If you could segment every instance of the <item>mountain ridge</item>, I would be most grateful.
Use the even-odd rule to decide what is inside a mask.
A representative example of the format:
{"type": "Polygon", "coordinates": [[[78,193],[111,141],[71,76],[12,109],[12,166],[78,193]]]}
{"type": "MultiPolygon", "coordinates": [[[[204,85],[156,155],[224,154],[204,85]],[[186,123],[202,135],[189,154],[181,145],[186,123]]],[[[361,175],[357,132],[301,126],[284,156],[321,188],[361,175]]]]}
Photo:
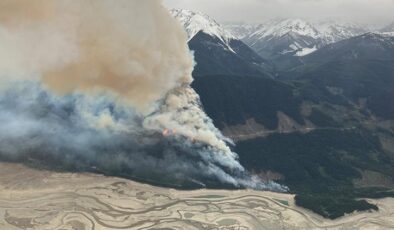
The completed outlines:
{"type": "Polygon", "coordinates": [[[225,29],[213,19],[204,13],[191,11],[191,10],[174,9],[169,12],[181,23],[187,33],[189,38],[188,44],[190,49],[194,52],[195,59],[197,64],[194,71],[194,75],[230,74],[241,75],[255,75],[267,77],[271,77],[273,70],[272,64],[259,55],[242,41],[238,39],[225,29]]]}
{"type": "Polygon", "coordinates": [[[239,28],[246,25],[241,25],[227,24],[226,28],[228,28],[235,36],[240,33],[243,41],[253,49],[261,56],[274,62],[279,70],[291,67],[300,63],[299,57],[306,56],[327,45],[368,32],[368,28],[352,23],[344,23],[333,21],[325,21],[311,22],[301,19],[278,19],[276,20],[271,20],[262,24],[252,26],[248,25],[250,29],[246,31],[239,28]]]}

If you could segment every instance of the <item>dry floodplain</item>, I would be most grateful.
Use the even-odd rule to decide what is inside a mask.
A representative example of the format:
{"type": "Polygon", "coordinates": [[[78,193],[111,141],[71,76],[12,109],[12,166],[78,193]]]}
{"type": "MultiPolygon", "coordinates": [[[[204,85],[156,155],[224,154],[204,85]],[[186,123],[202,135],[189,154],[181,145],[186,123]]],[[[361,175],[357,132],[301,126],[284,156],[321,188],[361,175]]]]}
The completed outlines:
{"type": "Polygon", "coordinates": [[[369,200],[379,206],[379,212],[371,212],[355,213],[334,221],[325,219],[308,211],[294,206],[294,195],[247,190],[232,191],[222,190],[206,190],[184,191],[156,187],[123,179],[92,174],[60,173],[33,169],[17,164],[0,163],[0,229],[12,230],[21,229],[76,230],[105,229],[232,229],[236,230],[253,229],[394,229],[394,199],[390,198],[378,200],[369,200]]]}

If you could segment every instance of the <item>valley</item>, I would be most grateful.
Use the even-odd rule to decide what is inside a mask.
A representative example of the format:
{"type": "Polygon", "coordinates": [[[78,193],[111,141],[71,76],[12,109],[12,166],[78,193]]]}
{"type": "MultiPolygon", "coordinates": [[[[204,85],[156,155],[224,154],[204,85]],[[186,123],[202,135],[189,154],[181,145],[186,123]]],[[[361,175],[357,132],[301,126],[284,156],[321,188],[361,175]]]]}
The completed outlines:
{"type": "MultiPolygon", "coordinates": [[[[272,20],[259,25],[225,23],[222,30],[228,29],[233,35],[230,40],[238,39],[253,50],[249,55],[262,57],[266,65],[259,65],[258,71],[242,68],[237,71],[231,71],[236,67],[244,66],[247,61],[253,67],[251,59],[246,57],[231,60],[225,55],[215,55],[215,61],[211,61],[212,55],[205,55],[215,46],[215,53],[226,52],[217,41],[226,39],[215,38],[219,33],[210,33],[205,24],[200,27],[200,34],[195,36],[199,43],[197,47],[192,38],[189,42],[190,49],[194,51],[197,64],[193,73],[194,81],[192,86],[199,95],[205,111],[222,132],[235,141],[234,151],[239,155],[241,164],[250,171],[265,177],[268,172],[281,176],[268,177],[289,187],[291,192],[296,194],[296,204],[312,210],[327,218],[337,218],[355,210],[376,210],[378,206],[359,200],[359,198],[393,197],[394,165],[393,145],[394,141],[393,105],[394,71],[393,58],[394,44],[393,39],[389,34],[390,26],[381,31],[370,32],[368,28],[354,24],[343,24],[334,22],[312,23],[297,19],[272,20]],[[365,172],[378,178],[386,178],[376,181],[367,179],[365,172]],[[313,51],[302,55],[298,53],[314,47],[313,51]]],[[[193,23],[182,21],[187,26],[193,23]]],[[[218,36],[227,37],[226,32],[218,36]]],[[[198,23],[194,23],[194,29],[198,27],[198,23]]],[[[235,55],[240,55],[233,49],[235,55]]]]}

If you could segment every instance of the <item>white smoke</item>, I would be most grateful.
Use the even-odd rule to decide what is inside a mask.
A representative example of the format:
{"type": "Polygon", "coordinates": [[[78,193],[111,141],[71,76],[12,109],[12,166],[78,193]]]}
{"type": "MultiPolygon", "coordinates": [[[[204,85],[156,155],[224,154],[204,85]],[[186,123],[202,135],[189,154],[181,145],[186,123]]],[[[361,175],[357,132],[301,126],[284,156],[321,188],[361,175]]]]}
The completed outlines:
{"type": "Polygon", "coordinates": [[[34,0],[2,0],[0,4],[0,79],[3,84],[0,95],[0,121],[3,125],[0,129],[0,157],[10,160],[19,160],[48,158],[54,162],[59,162],[69,168],[85,170],[90,167],[109,173],[147,178],[167,172],[169,180],[175,178],[182,182],[195,180],[216,180],[236,186],[266,186],[248,177],[244,169],[238,162],[237,157],[226,144],[227,139],[217,130],[201,108],[198,95],[189,87],[192,81],[193,59],[187,45],[187,36],[158,0],[34,0]]]}

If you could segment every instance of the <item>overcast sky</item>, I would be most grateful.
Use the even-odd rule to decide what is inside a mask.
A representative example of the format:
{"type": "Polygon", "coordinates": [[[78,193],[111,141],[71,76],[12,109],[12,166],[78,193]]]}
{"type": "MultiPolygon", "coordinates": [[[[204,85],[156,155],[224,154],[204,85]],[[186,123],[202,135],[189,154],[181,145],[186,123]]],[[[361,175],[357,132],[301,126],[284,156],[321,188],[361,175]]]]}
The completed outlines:
{"type": "Polygon", "coordinates": [[[200,11],[208,14],[221,22],[237,21],[238,22],[261,22],[273,18],[294,18],[317,19],[339,18],[343,20],[356,22],[362,24],[379,25],[385,25],[394,21],[394,0],[164,0],[165,5],[169,8],[182,8],[200,11]]]}

